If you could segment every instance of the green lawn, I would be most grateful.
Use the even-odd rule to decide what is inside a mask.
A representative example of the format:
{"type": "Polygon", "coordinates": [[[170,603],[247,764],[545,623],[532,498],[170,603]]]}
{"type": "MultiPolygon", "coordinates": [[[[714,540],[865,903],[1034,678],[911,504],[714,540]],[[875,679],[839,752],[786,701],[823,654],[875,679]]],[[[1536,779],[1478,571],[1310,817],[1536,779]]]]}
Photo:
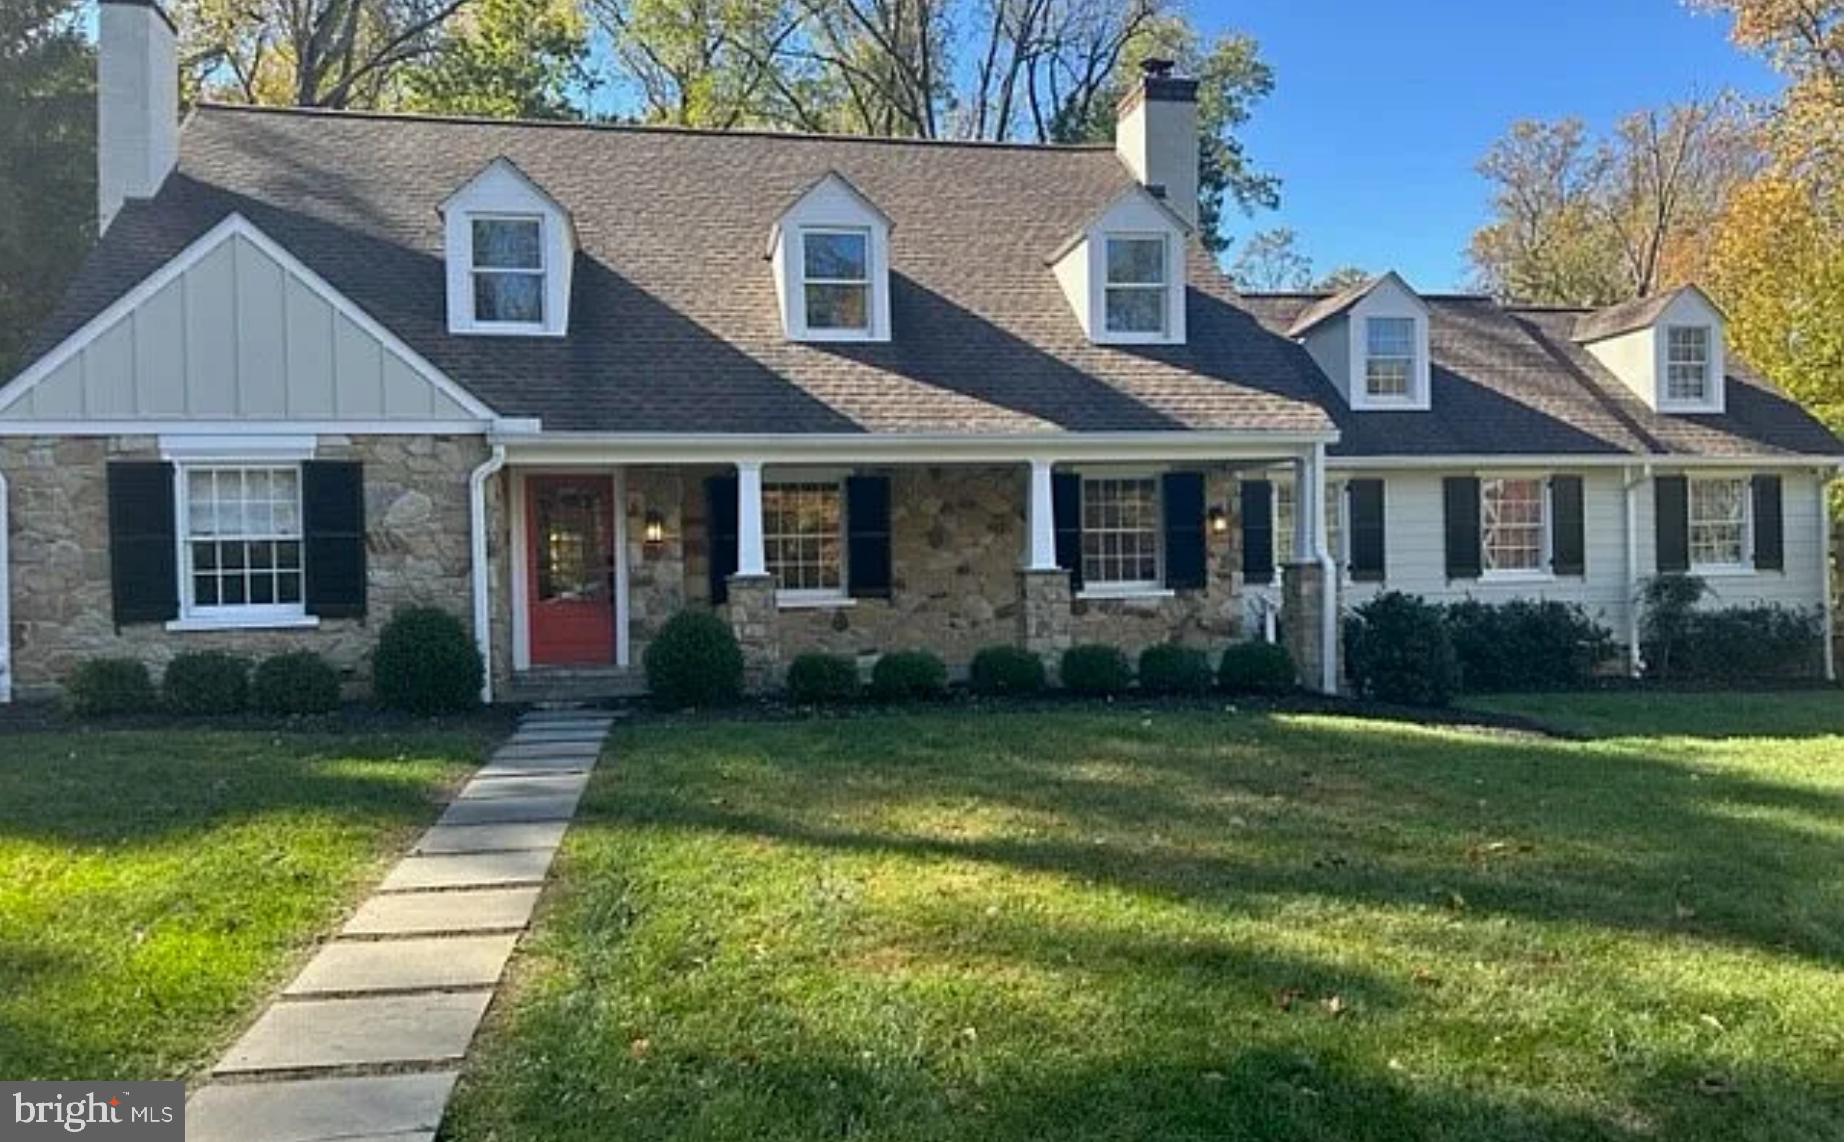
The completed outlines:
{"type": "Polygon", "coordinates": [[[482,753],[487,740],[475,731],[348,734],[126,730],[0,735],[0,1075],[11,1079],[183,1077],[203,1064],[250,1019],[306,951],[374,881],[420,826],[436,816],[435,798],[482,753]]]}
{"type": "Polygon", "coordinates": [[[1648,731],[1686,720],[1700,737],[1624,736],[1615,707],[1601,699],[1541,702],[1550,714],[1575,712],[1605,736],[1580,743],[1323,717],[1191,712],[940,713],[786,724],[647,725],[619,729],[563,853],[560,875],[473,1058],[444,1135],[451,1140],[762,1139],[990,1140],[1259,1139],[1836,1139],[1842,1132],[1842,750],[1839,696],[1753,695],[1753,724],[1791,737],[1724,738],[1708,694],[1638,706],[1648,731]]]}

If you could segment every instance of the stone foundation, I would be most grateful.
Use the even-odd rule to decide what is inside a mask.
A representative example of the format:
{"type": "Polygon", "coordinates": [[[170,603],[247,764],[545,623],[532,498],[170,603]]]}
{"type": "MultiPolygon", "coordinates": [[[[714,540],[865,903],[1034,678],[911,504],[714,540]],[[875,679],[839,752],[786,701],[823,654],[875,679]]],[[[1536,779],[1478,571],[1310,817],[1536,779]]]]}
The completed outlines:
{"type": "Polygon", "coordinates": [[[1018,572],[1021,601],[1018,626],[1017,644],[1041,657],[1050,672],[1056,670],[1060,656],[1072,645],[1073,606],[1069,572],[1062,570],[1023,570],[1018,572]]]}
{"type": "Polygon", "coordinates": [[[725,611],[744,658],[746,687],[750,690],[772,689],[781,684],[782,661],[779,651],[775,582],[769,575],[732,575],[726,581],[728,599],[725,611]]]}

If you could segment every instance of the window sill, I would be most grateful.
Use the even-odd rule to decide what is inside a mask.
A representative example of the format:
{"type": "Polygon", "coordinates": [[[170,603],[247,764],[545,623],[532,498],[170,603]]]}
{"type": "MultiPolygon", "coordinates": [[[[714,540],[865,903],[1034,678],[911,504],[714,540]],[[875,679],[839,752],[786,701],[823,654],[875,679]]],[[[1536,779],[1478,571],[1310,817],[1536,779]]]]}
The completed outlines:
{"type": "Polygon", "coordinates": [[[1758,569],[1748,564],[1726,564],[1724,565],[1691,565],[1688,573],[1703,578],[1740,578],[1749,577],[1760,573],[1758,569]]]}
{"type": "Polygon", "coordinates": [[[311,615],[270,615],[266,616],[230,617],[187,617],[168,621],[164,628],[170,632],[196,632],[242,630],[287,629],[310,629],[320,626],[320,617],[311,615]]]}
{"type": "Polygon", "coordinates": [[[1556,577],[1550,572],[1538,570],[1498,571],[1485,570],[1480,577],[1481,581],[1491,583],[1552,583],[1556,577]]]}
{"type": "Polygon", "coordinates": [[[1161,599],[1175,597],[1175,590],[1157,587],[1104,587],[1082,588],[1074,597],[1079,600],[1094,601],[1148,599],[1161,599]]]}
{"type": "Polygon", "coordinates": [[[776,605],[779,610],[803,610],[834,609],[852,607],[857,604],[857,599],[844,595],[808,595],[779,593],[776,597],[776,605]]]}

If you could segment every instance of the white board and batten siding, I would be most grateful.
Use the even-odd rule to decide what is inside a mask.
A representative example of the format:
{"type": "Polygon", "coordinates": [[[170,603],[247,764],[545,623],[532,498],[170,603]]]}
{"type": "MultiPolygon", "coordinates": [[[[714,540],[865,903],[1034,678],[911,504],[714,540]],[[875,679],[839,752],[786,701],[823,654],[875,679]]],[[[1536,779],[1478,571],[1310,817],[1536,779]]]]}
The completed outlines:
{"type": "Polygon", "coordinates": [[[0,406],[0,421],[472,421],[482,414],[433,384],[406,353],[331,301],[324,286],[310,279],[242,233],[231,232],[101,328],[75,340],[75,348],[45,374],[0,406]]]}

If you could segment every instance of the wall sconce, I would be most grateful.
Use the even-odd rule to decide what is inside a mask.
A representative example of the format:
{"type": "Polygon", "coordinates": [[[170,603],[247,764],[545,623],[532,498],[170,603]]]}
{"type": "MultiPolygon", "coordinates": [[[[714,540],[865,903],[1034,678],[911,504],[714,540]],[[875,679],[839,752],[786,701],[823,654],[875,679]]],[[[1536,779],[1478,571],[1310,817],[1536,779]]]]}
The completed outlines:
{"type": "Polygon", "coordinates": [[[651,509],[645,513],[643,532],[644,542],[648,545],[658,545],[664,541],[664,519],[659,511],[651,509]]]}
{"type": "Polygon", "coordinates": [[[1207,511],[1207,520],[1209,529],[1212,534],[1219,535],[1227,534],[1229,527],[1229,519],[1226,509],[1219,505],[1215,505],[1207,511]]]}

